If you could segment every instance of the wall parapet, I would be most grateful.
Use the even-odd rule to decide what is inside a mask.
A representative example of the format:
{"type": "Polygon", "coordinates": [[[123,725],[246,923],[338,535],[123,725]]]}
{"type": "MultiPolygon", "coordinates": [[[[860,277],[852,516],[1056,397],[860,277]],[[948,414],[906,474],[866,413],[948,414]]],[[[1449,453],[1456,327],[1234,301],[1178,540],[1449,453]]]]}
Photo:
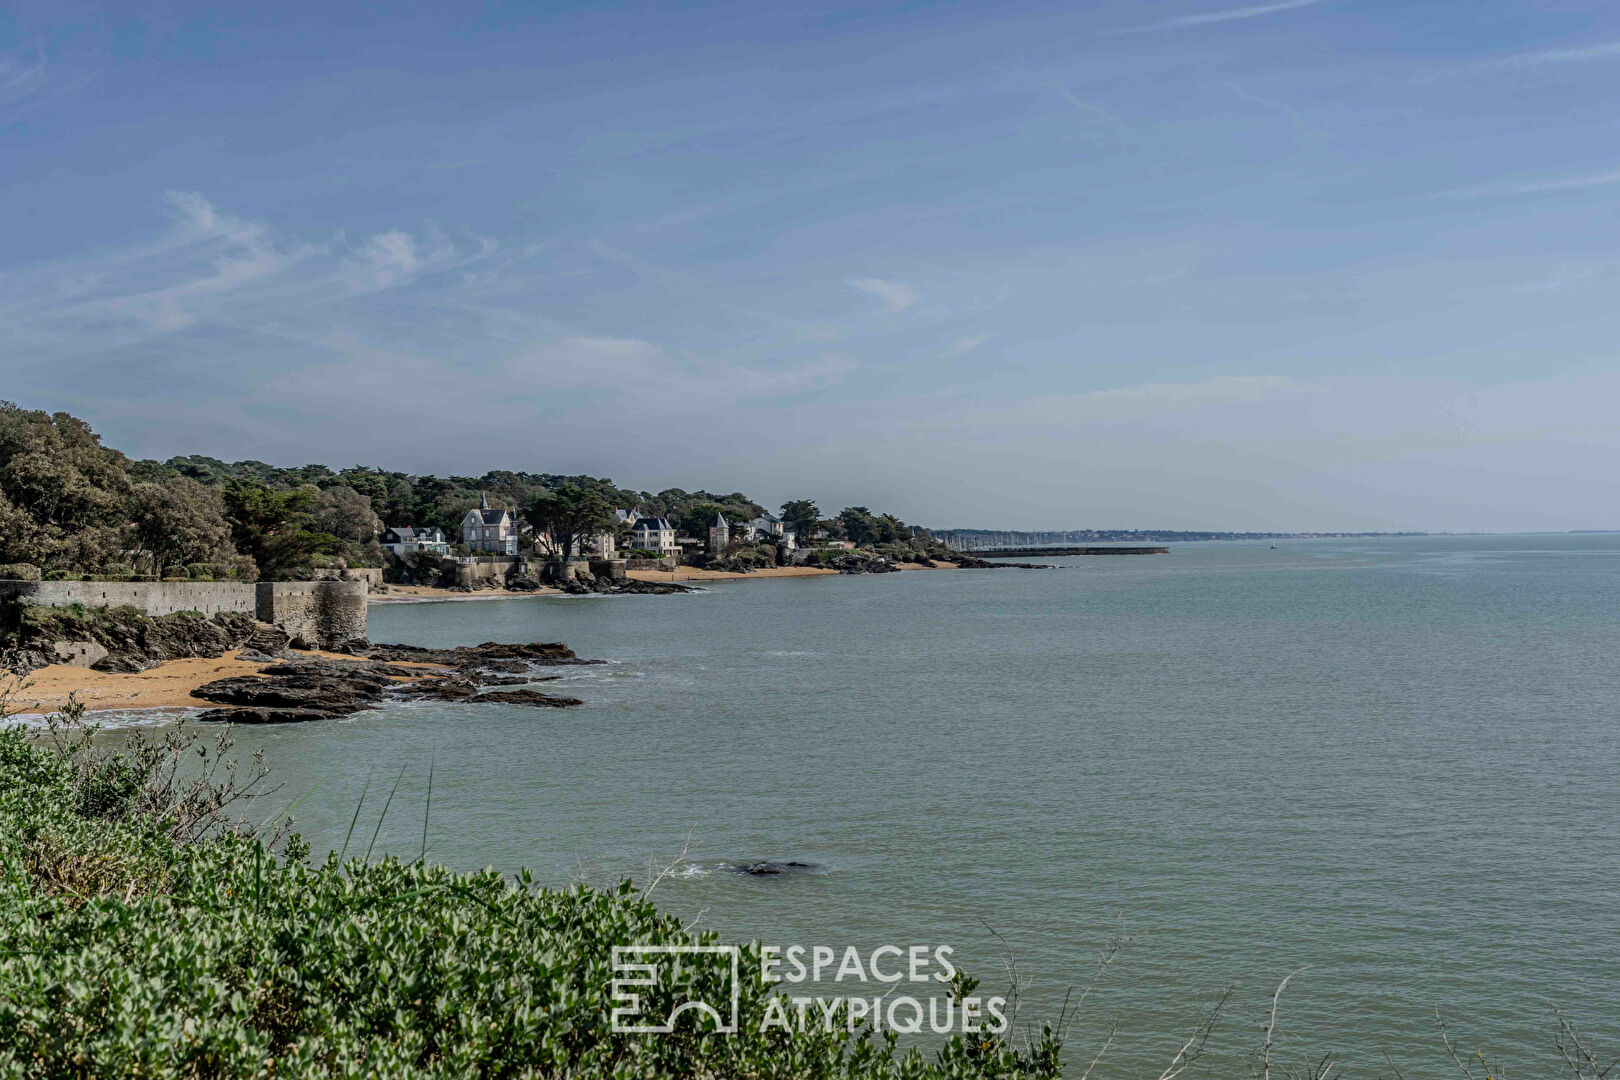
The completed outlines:
{"type": "Polygon", "coordinates": [[[352,580],[290,582],[112,582],[0,580],[0,601],[47,607],[82,606],[88,608],[133,607],[149,616],[162,616],[190,610],[208,616],[224,612],[251,614],[259,621],[278,626],[291,638],[312,647],[328,648],[365,638],[367,580],[359,578],[352,580]]]}

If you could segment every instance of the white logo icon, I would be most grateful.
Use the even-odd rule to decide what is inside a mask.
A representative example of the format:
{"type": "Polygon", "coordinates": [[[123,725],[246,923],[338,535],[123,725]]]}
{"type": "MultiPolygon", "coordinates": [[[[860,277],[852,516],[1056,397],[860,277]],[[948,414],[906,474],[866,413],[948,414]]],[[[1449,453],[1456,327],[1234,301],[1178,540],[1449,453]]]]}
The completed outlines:
{"type": "Polygon", "coordinates": [[[740,949],[734,945],[614,945],[612,951],[612,968],[615,976],[611,984],[612,1001],[611,1031],[622,1034],[665,1034],[673,1032],[678,1017],[687,1012],[709,1015],[718,1033],[733,1034],[738,1030],[740,949]],[[647,1016],[642,1013],[644,993],[637,990],[671,982],[668,976],[690,962],[687,958],[705,958],[704,966],[713,965],[724,977],[722,987],[715,992],[722,1000],[681,1000],[665,1016],[647,1016]]]}

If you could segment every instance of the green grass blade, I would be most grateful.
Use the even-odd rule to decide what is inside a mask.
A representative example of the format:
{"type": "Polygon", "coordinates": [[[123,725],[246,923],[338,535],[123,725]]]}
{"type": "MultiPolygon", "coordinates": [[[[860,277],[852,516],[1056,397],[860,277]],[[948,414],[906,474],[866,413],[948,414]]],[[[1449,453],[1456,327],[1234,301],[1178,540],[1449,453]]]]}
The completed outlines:
{"type": "Polygon", "coordinates": [[[343,861],[358,819],[359,814],[364,802],[374,770],[374,766],[368,772],[361,794],[354,811],[339,858],[339,863],[343,861]]]}
{"type": "Polygon", "coordinates": [[[378,820],[374,833],[365,855],[365,861],[369,862],[375,844],[399,784],[403,777],[406,766],[402,766],[400,771],[386,801],[378,820]]]}

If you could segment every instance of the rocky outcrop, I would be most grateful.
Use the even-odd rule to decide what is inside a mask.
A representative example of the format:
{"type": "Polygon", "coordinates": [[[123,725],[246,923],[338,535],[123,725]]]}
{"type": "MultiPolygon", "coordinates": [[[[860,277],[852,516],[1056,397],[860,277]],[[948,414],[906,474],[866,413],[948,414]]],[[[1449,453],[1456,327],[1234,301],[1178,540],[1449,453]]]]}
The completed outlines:
{"type": "Polygon", "coordinates": [[[473,704],[496,703],[526,705],[538,707],[565,707],[583,704],[581,699],[563,696],[550,695],[526,689],[517,690],[487,691],[476,694],[470,700],[473,704]]]}
{"type": "Polygon", "coordinates": [[[598,594],[670,594],[697,591],[690,587],[672,582],[651,582],[630,578],[622,580],[606,576],[582,575],[563,580],[558,586],[563,592],[573,595],[598,594]]]}
{"type": "Polygon", "coordinates": [[[208,617],[190,611],[152,617],[132,607],[95,608],[27,606],[17,608],[9,614],[9,637],[23,667],[28,671],[54,663],[75,663],[108,672],[139,672],[168,660],[187,658],[216,658],[231,650],[244,647],[259,629],[252,616],[241,612],[220,612],[208,617]]]}
{"type": "Polygon", "coordinates": [[[797,861],[759,860],[726,867],[729,872],[754,876],[777,876],[810,872],[818,868],[815,864],[797,861]]]}
{"type": "Polygon", "coordinates": [[[470,667],[493,667],[493,662],[520,661],[530,665],[567,665],[600,664],[605,661],[581,659],[562,642],[516,644],[488,642],[475,646],[462,646],[449,649],[436,649],[400,644],[375,644],[365,651],[365,656],[373,660],[444,665],[457,668],[470,667]]]}
{"type": "Polygon", "coordinates": [[[899,572],[899,567],[885,557],[856,552],[852,552],[828,559],[819,565],[836,570],[843,574],[857,574],[899,572]]]}
{"type": "Polygon", "coordinates": [[[580,659],[563,643],[487,644],[442,650],[400,645],[371,646],[351,659],[299,658],[265,667],[259,674],[218,680],[194,691],[198,698],[233,707],[207,711],[199,719],[248,724],[303,722],[352,714],[390,700],[430,700],[551,707],[582,705],[581,699],[545,694],[526,686],[560,677],[533,674],[536,667],[596,663],[580,659]]]}
{"type": "Polygon", "coordinates": [[[259,707],[229,708],[204,711],[196,718],[200,721],[255,725],[308,722],[332,718],[332,713],[316,709],[259,707]]]}
{"type": "Polygon", "coordinates": [[[1018,563],[1004,562],[992,562],[972,556],[961,556],[955,559],[957,567],[964,569],[1000,568],[1041,569],[1052,569],[1057,568],[1049,564],[1018,563]]]}

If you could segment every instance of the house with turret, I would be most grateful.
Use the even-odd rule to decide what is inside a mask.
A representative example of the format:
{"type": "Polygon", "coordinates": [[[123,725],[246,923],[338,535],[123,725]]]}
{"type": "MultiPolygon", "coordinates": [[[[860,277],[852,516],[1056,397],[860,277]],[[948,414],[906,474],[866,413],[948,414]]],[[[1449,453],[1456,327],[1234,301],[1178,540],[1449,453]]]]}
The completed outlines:
{"type": "Polygon", "coordinates": [[[510,512],[502,507],[491,507],[486,495],[481,495],[480,506],[467,512],[461,523],[462,542],[475,553],[516,556],[517,552],[518,538],[515,520],[510,512]]]}
{"type": "Polygon", "coordinates": [[[717,513],[716,518],[708,530],[708,550],[711,555],[722,555],[728,548],[730,544],[730,527],[723,513],[717,513]]]}

